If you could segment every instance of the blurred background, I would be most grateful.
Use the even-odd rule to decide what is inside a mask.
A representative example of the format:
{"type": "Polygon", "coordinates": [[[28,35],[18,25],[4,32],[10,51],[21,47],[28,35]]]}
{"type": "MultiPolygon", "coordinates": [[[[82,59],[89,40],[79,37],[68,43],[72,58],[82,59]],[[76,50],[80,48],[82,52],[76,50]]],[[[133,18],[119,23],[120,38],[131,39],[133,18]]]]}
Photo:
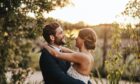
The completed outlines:
{"type": "Polygon", "coordinates": [[[57,22],[61,24],[64,30],[66,37],[66,41],[67,41],[65,46],[72,49],[77,51],[74,38],[77,36],[79,30],[83,28],[90,28],[94,29],[97,34],[98,38],[95,51],[92,52],[93,56],[95,60],[95,64],[91,74],[92,79],[94,84],[140,84],[140,0],[98,0],[37,0],[1,0],[0,3],[0,75],[0,84],[42,84],[43,82],[42,75],[40,71],[39,62],[40,54],[40,49],[35,45],[35,41],[39,40],[43,40],[42,37],[42,30],[45,25],[52,22],[57,22]]]}

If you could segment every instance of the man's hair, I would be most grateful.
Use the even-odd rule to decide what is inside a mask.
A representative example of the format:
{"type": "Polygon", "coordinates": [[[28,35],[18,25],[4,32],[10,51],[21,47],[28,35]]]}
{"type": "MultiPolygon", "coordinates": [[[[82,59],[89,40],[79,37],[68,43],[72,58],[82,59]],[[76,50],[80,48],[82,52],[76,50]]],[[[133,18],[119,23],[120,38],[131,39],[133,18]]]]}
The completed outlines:
{"type": "Polygon", "coordinates": [[[56,33],[56,29],[60,26],[59,24],[55,22],[56,23],[51,23],[46,25],[43,29],[43,36],[45,40],[49,43],[51,43],[50,35],[54,35],[54,37],[56,33]]]}

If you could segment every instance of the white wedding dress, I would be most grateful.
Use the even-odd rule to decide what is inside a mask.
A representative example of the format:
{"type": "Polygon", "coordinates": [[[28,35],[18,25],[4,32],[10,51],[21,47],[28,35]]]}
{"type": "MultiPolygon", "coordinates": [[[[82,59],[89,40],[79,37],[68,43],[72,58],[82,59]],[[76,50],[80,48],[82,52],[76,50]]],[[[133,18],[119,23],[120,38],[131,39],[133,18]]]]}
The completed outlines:
{"type": "MultiPolygon", "coordinates": [[[[90,79],[90,77],[88,76],[83,75],[78,72],[74,69],[72,65],[73,65],[73,62],[67,72],[68,75],[76,79],[78,79],[82,81],[86,84],[88,84],[88,82],[90,79]]],[[[54,46],[52,46],[54,49],[60,52],[60,49],[54,46]]]]}
{"type": "Polygon", "coordinates": [[[76,71],[72,65],[71,65],[67,72],[68,75],[76,79],[78,79],[82,81],[86,84],[88,84],[88,82],[90,79],[90,77],[88,76],[83,75],[76,71]]]}

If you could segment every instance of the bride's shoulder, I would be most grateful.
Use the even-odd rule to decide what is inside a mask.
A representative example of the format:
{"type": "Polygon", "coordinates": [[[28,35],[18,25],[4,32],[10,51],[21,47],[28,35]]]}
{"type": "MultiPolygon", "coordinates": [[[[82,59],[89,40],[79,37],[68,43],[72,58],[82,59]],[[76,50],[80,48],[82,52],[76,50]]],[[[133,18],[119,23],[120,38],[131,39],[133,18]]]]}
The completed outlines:
{"type": "Polygon", "coordinates": [[[88,59],[88,54],[80,52],[74,52],[73,54],[78,57],[85,60],[88,59]]]}

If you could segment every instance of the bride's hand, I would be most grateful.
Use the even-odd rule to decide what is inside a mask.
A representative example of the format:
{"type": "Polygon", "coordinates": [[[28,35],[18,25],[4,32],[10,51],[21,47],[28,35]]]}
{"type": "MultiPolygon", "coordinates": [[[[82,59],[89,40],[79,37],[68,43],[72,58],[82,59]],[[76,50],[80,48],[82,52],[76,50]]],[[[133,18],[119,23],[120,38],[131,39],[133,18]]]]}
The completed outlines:
{"type": "Polygon", "coordinates": [[[41,48],[43,48],[47,45],[49,44],[47,42],[39,41],[35,43],[37,44],[36,45],[40,47],[41,48]]]}
{"type": "Polygon", "coordinates": [[[67,48],[65,47],[61,47],[63,46],[60,47],[62,52],[66,52],[67,50],[67,48]]]}

